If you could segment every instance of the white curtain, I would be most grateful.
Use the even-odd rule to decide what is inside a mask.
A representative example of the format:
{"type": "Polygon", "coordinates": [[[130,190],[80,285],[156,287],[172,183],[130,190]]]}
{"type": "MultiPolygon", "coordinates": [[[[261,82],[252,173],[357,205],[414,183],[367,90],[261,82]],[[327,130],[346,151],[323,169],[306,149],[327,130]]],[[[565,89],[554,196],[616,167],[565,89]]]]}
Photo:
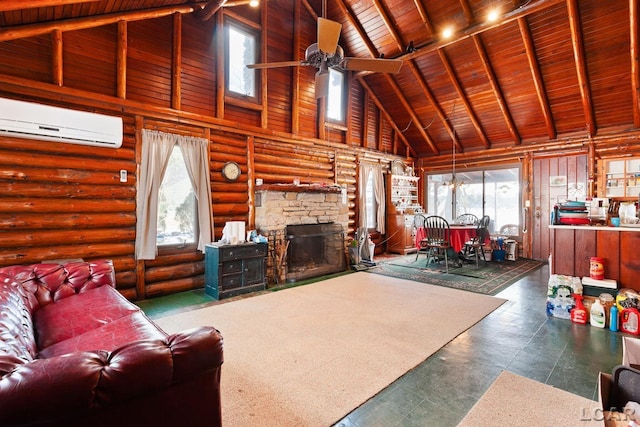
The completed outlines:
{"type": "Polygon", "coordinates": [[[154,259],[157,254],[156,238],[157,234],[158,198],[160,186],[170,157],[175,144],[180,147],[195,194],[197,202],[198,223],[199,229],[198,243],[197,250],[204,251],[205,245],[211,242],[213,226],[212,221],[210,179],[208,148],[208,139],[171,134],[149,130],[143,130],[142,137],[142,156],[138,179],[137,204],[136,243],[135,247],[137,259],[154,259]]]}
{"type": "Polygon", "coordinates": [[[377,207],[376,216],[377,225],[375,229],[383,235],[385,232],[386,212],[384,182],[384,177],[381,164],[362,162],[360,163],[359,186],[359,227],[366,227],[367,211],[366,212],[367,200],[367,194],[366,187],[370,176],[373,176],[373,183],[374,195],[377,207]]]}

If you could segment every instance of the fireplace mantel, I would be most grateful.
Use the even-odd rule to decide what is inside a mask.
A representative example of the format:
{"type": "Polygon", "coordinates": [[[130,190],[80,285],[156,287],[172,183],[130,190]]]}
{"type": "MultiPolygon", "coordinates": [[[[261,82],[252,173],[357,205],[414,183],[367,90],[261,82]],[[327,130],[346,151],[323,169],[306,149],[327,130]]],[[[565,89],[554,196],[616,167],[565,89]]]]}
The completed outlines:
{"type": "Polygon", "coordinates": [[[291,192],[296,192],[301,193],[305,192],[326,193],[341,193],[342,188],[337,186],[326,186],[316,185],[302,184],[298,185],[292,184],[262,184],[255,187],[255,191],[268,191],[291,192]]]}

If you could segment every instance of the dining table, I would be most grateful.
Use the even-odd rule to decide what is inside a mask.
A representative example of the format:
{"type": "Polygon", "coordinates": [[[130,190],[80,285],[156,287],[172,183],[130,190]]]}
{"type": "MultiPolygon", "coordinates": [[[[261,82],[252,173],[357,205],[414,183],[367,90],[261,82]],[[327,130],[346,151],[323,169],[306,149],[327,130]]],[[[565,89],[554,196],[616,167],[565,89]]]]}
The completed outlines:
{"type": "MultiPolygon", "coordinates": [[[[477,225],[472,225],[452,224],[449,226],[450,230],[450,243],[453,248],[455,253],[460,253],[464,248],[465,243],[469,241],[477,235],[477,225]]],[[[426,230],[417,230],[416,235],[416,248],[420,248],[420,241],[427,236],[426,230]]]]}

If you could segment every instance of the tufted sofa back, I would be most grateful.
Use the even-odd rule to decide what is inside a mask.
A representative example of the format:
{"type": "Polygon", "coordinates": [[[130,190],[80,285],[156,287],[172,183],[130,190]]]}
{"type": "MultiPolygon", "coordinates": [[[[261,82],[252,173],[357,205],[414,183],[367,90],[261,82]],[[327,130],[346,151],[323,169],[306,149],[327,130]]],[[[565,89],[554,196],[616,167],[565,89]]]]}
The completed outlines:
{"type": "Polygon", "coordinates": [[[90,262],[75,261],[64,264],[48,263],[44,264],[22,265],[0,268],[0,376],[13,365],[33,361],[36,357],[38,351],[35,338],[32,316],[37,309],[66,297],[105,285],[115,286],[115,274],[112,262],[108,259],[90,262]]]}
{"type": "Polygon", "coordinates": [[[0,273],[12,277],[24,287],[28,292],[27,296],[28,300],[27,305],[32,313],[38,308],[59,300],[66,297],[105,285],[115,287],[115,275],[112,260],[98,260],[89,262],[79,261],[73,261],[62,264],[52,263],[46,263],[27,265],[18,265],[0,268],[0,273]]]}

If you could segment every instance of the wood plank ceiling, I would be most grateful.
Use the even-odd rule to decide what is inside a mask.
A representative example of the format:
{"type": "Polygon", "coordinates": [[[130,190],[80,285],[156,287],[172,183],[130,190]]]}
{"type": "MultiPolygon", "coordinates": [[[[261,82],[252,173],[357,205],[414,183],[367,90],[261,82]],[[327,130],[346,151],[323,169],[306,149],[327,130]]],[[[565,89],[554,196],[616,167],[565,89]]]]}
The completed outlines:
{"type": "MultiPolygon", "coordinates": [[[[638,46],[638,0],[345,0],[327,0],[326,16],[343,24],[340,42],[347,56],[398,58],[405,60],[401,72],[395,75],[361,73],[356,76],[377,101],[418,157],[432,157],[452,152],[454,144],[457,152],[475,153],[488,149],[560,141],[564,138],[589,138],[598,135],[616,135],[640,128],[638,46]],[[489,11],[498,12],[496,20],[488,21],[489,11]],[[441,34],[448,27],[453,33],[448,39],[441,34]]],[[[225,0],[201,2],[172,0],[143,1],[121,0],[8,0],[0,4],[0,40],[5,39],[14,31],[32,28],[54,21],[64,22],[76,17],[117,18],[118,14],[127,13],[140,19],[179,9],[197,9],[209,19],[225,0]]],[[[300,0],[320,17],[323,12],[322,0],[300,0]]],[[[281,2],[296,0],[261,0],[270,2],[270,11],[281,2]]]]}

